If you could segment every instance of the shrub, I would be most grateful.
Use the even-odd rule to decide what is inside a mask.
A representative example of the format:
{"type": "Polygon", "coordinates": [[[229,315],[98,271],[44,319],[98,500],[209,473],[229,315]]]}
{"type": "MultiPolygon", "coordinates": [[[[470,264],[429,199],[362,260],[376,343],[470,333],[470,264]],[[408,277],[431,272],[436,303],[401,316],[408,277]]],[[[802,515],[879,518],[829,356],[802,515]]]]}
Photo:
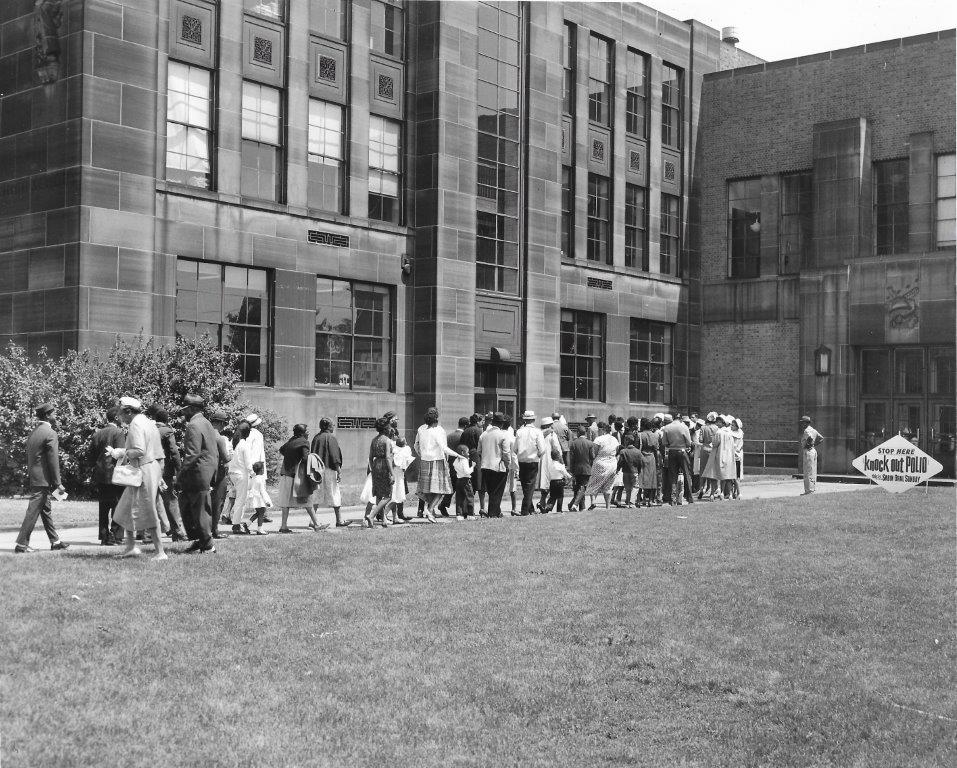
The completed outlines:
{"type": "MultiPolygon", "coordinates": [[[[91,436],[105,421],[105,412],[125,394],[139,398],[146,407],[157,402],[173,412],[187,393],[199,394],[228,414],[232,425],[253,409],[262,416],[270,475],[278,476],[277,442],[285,437],[286,427],[275,413],[261,410],[244,399],[234,355],[220,350],[209,338],[179,339],[172,345],[159,344],[152,339],[140,337],[129,342],[118,338],[108,350],[71,351],[59,358],[50,358],[43,350],[31,361],[23,348],[11,342],[0,357],[0,422],[5,426],[0,437],[0,491],[11,492],[21,487],[26,474],[25,440],[35,425],[34,409],[47,399],[57,406],[62,480],[72,493],[82,492],[93,470],[88,450],[91,436]]],[[[173,419],[180,441],[182,445],[183,422],[173,419]]]]}

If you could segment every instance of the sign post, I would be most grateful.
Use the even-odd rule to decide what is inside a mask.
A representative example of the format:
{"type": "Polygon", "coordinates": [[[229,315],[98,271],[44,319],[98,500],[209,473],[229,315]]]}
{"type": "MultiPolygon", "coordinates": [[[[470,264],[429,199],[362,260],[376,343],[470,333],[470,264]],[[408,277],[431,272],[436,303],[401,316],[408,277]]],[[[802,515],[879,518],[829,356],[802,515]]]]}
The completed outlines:
{"type": "Polygon", "coordinates": [[[896,435],[878,446],[871,449],[853,461],[852,465],[870,480],[892,493],[901,493],[928,480],[942,471],[944,466],[900,435],[896,435]]]}

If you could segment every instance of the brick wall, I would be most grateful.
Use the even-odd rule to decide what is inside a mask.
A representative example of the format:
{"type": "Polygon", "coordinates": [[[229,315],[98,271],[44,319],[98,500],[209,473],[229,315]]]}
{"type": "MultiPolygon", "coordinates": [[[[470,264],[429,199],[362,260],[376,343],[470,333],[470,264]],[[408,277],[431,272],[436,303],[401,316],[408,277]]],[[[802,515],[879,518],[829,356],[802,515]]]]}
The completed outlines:
{"type": "Polygon", "coordinates": [[[719,413],[729,413],[741,419],[747,439],[794,439],[796,428],[794,415],[799,406],[799,322],[709,323],[702,328],[701,414],[713,410],[719,413]]]}

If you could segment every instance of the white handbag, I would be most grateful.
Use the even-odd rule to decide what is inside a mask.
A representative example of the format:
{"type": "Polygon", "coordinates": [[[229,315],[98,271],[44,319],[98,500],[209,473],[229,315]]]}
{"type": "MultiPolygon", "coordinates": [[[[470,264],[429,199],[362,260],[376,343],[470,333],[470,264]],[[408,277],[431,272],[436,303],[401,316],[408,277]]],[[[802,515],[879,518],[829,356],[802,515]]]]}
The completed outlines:
{"type": "Polygon", "coordinates": [[[122,463],[117,463],[113,471],[111,482],[116,485],[122,486],[135,487],[141,486],[143,481],[142,472],[140,468],[124,462],[122,463]]]}

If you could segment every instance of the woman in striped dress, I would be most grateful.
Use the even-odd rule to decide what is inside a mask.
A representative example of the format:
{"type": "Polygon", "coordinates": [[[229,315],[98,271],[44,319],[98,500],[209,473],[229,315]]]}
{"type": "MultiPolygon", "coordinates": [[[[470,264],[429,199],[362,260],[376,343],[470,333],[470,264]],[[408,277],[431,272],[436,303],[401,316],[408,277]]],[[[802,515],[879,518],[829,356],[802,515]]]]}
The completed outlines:
{"type": "MultiPolygon", "coordinates": [[[[619,447],[618,440],[610,434],[610,425],[601,421],[598,426],[599,432],[598,437],[594,440],[596,453],[593,463],[590,481],[583,495],[589,495],[593,496],[602,495],[605,501],[606,509],[610,508],[610,495],[617,471],[617,454],[619,447]]],[[[593,509],[597,506],[593,503],[588,509],[593,509]]]]}

